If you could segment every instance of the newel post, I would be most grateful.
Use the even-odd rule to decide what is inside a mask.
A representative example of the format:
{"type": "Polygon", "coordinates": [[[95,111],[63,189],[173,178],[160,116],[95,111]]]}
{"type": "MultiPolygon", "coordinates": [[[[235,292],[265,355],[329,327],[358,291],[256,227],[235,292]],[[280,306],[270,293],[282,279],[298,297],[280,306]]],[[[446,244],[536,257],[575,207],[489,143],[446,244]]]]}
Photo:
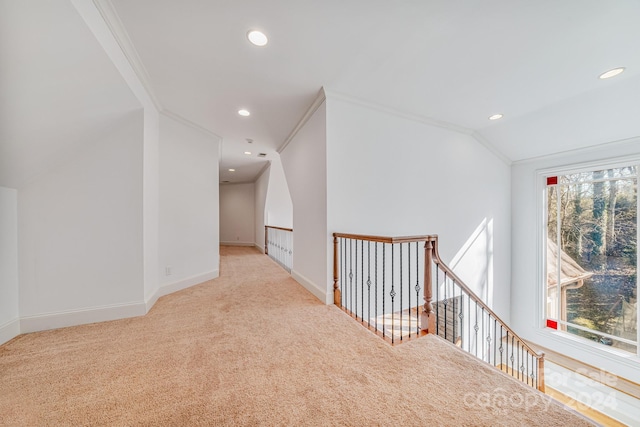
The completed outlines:
{"type": "Polygon", "coordinates": [[[338,279],[339,274],[338,255],[338,239],[334,234],[333,247],[333,277],[334,299],[334,303],[337,307],[341,308],[341,292],[339,288],[338,279]]]}
{"type": "Polygon", "coordinates": [[[432,262],[433,242],[431,238],[425,242],[424,269],[424,302],[425,300],[423,311],[421,314],[421,330],[425,332],[434,334],[436,333],[435,322],[435,314],[433,313],[432,302],[432,262]]]}
{"type": "Polygon", "coordinates": [[[538,360],[538,388],[541,392],[545,392],[545,387],[544,366],[544,358],[545,354],[542,352],[540,353],[541,357],[538,360]]]}

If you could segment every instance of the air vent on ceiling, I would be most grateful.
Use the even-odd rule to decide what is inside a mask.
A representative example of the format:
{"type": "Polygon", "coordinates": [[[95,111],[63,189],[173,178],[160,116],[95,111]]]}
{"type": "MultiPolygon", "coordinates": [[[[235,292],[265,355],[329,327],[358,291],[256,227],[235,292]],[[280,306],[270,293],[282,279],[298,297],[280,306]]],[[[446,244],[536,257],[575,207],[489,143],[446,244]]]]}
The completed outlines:
{"type": "Polygon", "coordinates": [[[260,153],[259,152],[258,157],[265,157],[268,155],[265,153],[260,153]]]}
{"type": "Polygon", "coordinates": [[[231,181],[226,180],[225,181],[221,181],[221,183],[228,183],[231,181]]]}

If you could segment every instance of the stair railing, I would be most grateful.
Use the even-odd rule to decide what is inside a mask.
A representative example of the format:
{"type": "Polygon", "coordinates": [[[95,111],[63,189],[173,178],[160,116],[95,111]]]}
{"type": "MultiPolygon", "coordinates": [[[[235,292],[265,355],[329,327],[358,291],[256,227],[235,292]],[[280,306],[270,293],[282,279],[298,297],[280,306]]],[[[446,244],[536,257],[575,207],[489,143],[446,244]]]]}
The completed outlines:
{"type": "Polygon", "coordinates": [[[267,255],[279,264],[291,274],[293,255],[293,229],[273,226],[265,226],[265,254],[267,255]]]}
{"type": "Polygon", "coordinates": [[[400,343],[430,333],[437,335],[487,363],[544,392],[544,353],[535,351],[493,312],[442,260],[438,252],[438,235],[430,235],[403,237],[389,237],[334,233],[334,303],[370,330],[392,344],[400,343]]]}

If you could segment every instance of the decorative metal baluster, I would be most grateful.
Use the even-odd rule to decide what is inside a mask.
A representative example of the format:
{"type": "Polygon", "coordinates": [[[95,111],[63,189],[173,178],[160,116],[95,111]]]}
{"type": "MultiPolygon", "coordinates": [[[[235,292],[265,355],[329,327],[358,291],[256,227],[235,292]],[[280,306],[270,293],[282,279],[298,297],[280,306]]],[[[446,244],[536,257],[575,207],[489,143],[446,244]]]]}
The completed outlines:
{"type": "MultiPolygon", "coordinates": [[[[436,288],[436,299],[435,297],[436,303],[436,335],[440,335],[439,329],[440,323],[439,305],[440,307],[439,298],[439,290],[440,286],[439,277],[439,266],[440,265],[436,264],[436,278],[435,282],[436,288]]],[[[446,277],[446,272],[445,274],[445,279],[446,277]]]]}
{"type": "Polygon", "coordinates": [[[447,294],[448,282],[447,273],[445,270],[444,275],[444,291],[443,289],[444,297],[443,301],[444,317],[444,324],[443,322],[444,330],[444,339],[447,340],[447,325],[448,327],[447,318],[448,311],[447,308],[448,302],[447,298],[447,294]]]}
{"type": "Polygon", "coordinates": [[[420,278],[419,273],[419,244],[420,243],[416,242],[416,283],[415,287],[417,304],[416,309],[416,334],[419,334],[420,328],[419,320],[420,314],[420,304],[419,293],[421,289],[419,282],[420,278]]]}
{"type": "Polygon", "coordinates": [[[400,340],[403,341],[403,245],[401,242],[399,246],[400,252],[400,275],[399,279],[400,279],[399,285],[400,289],[400,340]]]}
{"type": "Polygon", "coordinates": [[[385,288],[386,282],[386,243],[381,244],[383,249],[382,258],[383,265],[382,278],[382,307],[383,329],[383,339],[386,335],[386,321],[387,323],[385,306],[386,298],[385,288]]]}
{"type": "Polygon", "coordinates": [[[474,327],[475,335],[475,356],[478,357],[478,333],[479,329],[478,320],[478,305],[474,298],[475,310],[475,323],[474,327]]]}
{"type": "Polygon", "coordinates": [[[367,243],[367,277],[368,299],[368,308],[367,313],[368,323],[368,327],[370,327],[371,313],[371,284],[372,284],[370,275],[371,271],[370,242],[369,240],[367,243]]]}
{"type": "Polygon", "coordinates": [[[364,241],[362,241],[361,244],[361,322],[364,322],[364,241]]]}
{"type": "Polygon", "coordinates": [[[493,336],[494,340],[493,339],[494,345],[493,352],[494,366],[497,364],[496,359],[497,352],[496,349],[498,339],[497,336],[497,323],[496,319],[493,319],[494,323],[494,332],[493,336]]]}
{"type": "MultiPolygon", "coordinates": [[[[410,339],[412,334],[411,319],[411,286],[412,282],[411,277],[411,243],[407,243],[408,251],[407,260],[408,282],[408,287],[407,291],[408,297],[408,325],[409,337],[410,339]]],[[[419,303],[417,301],[416,305],[419,303]]]]}
{"type": "Polygon", "coordinates": [[[355,278],[354,283],[355,297],[354,306],[356,319],[357,321],[358,315],[358,310],[357,312],[358,304],[358,276],[358,272],[357,263],[358,259],[357,255],[358,251],[358,240],[356,240],[355,243],[355,252],[354,261],[355,278]]]}
{"type": "Polygon", "coordinates": [[[396,293],[394,288],[395,282],[395,278],[394,274],[395,270],[395,265],[394,248],[395,246],[392,242],[391,247],[391,290],[390,294],[391,298],[391,314],[392,318],[391,323],[392,331],[391,329],[392,339],[392,344],[394,343],[395,335],[395,309],[394,302],[396,293]]]}
{"type": "Polygon", "coordinates": [[[504,348],[503,331],[503,327],[501,323],[500,328],[500,344],[499,348],[500,356],[500,366],[502,370],[503,364],[503,354],[504,348]]]}
{"type": "Polygon", "coordinates": [[[465,341],[467,341],[464,336],[464,331],[465,333],[464,326],[464,305],[465,307],[464,300],[464,295],[462,292],[462,288],[460,288],[460,311],[458,317],[459,315],[460,323],[460,339],[461,337],[460,348],[464,350],[464,345],[465,341]]]}
{"type": "Polygon", "coordinates": [[[375,290],[374,294],[375,304],[375,323],[376,331],[379,330],[378,325],[378,242],[375,242],[375,290]]]}

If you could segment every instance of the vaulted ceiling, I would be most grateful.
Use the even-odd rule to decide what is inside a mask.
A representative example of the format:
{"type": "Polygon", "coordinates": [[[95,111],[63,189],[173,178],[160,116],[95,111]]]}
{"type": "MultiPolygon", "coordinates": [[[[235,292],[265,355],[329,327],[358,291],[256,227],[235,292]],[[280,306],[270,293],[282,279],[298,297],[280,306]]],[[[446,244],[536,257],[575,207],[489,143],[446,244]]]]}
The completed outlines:
{"type": "MultiPolygon", "coordinates": [[[[163,111],[185,119],[223,137],[221,179],[238,182],[254,180],[265,160],[255,156],[261,152],[272,158],[324,86],[327,93],[356,100],[443,125],[472,135],[511,162],[640,136],[640,2],[633,0],[462,0],[324,0],[242,0],[95,0],[163,111]],[[270,38],[265,47],[252,46],[245,36],[250,29],[260,29],[270,38]],[[624,73],[607,81],[597,78],[602,72],[618,67],[627,67],[624,73]],[[252,114],[243,118],[236,113],[242,107],[252,114]],[[489,122],[488,117],[499,112],[504,118],[489,122]]],[[[59,9],[70,8],[67,0],[43,3],[53,5],[58,27],[45,29],[56,50],[66,41],[59,34],[72,32],[88,46],[86,30],[67,25],[59,9]]],[[[0,45],[3,54],[31,46],[26,39],[0,45]]],[[[69,51],[98,68],[101,60],[79,48],[69,51]]],[[[27,18],[11,25],[30,28],[27,18]]],[[[128,109],[126,94],[118,100],[128,109]]],[[[3,9],[16,1],[2,0],[3,9]]],[[[13,79],[22,79],[15,69],[13,79]]]]}

